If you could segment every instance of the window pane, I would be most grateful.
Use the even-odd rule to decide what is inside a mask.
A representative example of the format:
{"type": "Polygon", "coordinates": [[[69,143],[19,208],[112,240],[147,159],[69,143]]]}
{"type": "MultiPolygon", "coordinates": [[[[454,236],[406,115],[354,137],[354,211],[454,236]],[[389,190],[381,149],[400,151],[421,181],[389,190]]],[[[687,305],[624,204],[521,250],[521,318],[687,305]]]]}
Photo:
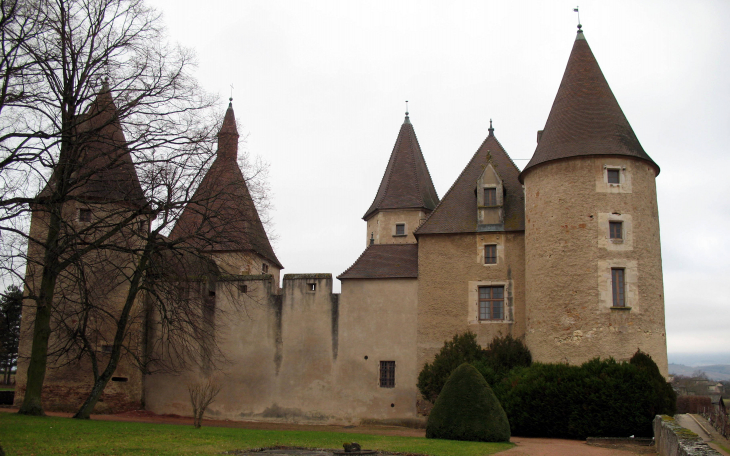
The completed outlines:
{"type": "Polygon", "coordinates": [[[485,248],[485,264],[496,264],[497,260],[496,256],[496,245],[486,245],[485,248]]]}
{"type": "Polygon", "coordinates": [[[495,319],[503,319],[503,301],[494,301],[493,304],[493,308],[492,306],[493,313],[492,318],[495,319]]]}
{"type": "Polygon", "coordinates": [[[494,206],[497,204],[496,199],[496,188],[485,188],[484,191],[484,205],[487,206],[494,206]]]}
{"type": "Polygon", "coordinates": [[[396,235],[404,235],[405,233],[405,225],[403,224],[396,224],[396,235]]]}
{"type": "Polygon", "coordinates": [[[608,183],[617,184],[621,183],[620,182],[620,171],[616,169],[608,169],[607,172],[608,183]]]}
{"type": "Polygon", "coordinates": [[[394,387],[395,379],[395,361],[380,361],[380,386],[390,388],[394,387]]]}
{"type": "Polygon", "coordinates": [[[492,297],[495,298],[502,299],[504,294],[504,288],[500,286],[501,287],[492,287],[492,297]]]}
{"type": "Polygon", "coordinates": [[[613,239],[622,239],[622,222],[609,222],[610,234],[610,238],[613,239]]]}
{"type": "Polygon", "coordinates": [[[489,298],[489,287],[480,287],[479,290],[480,295],[480,299],[485,299],[489,298]]]}
{"type": "Polygon", "coordinates": [[[490,318],[489,309],[488,303],[484,302],[480,302],[480,320],[486,320],[490,318]]]}

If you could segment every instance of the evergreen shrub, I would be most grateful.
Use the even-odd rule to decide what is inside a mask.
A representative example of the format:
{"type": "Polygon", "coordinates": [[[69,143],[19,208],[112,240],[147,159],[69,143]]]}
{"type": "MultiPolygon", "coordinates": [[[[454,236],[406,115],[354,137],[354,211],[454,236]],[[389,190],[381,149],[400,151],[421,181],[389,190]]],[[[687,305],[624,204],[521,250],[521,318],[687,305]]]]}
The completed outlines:
{"type": "Polygon", "coordinates": [[[479,372],[470,363],[462,363],[450,376],[439,395],[429,416],[426,431],[427,438],[435,438],[457,440],[495,442],[508,442],[510,438],[510,426],[505,413],[490,387],[479,372]]]}
{"type": "Polygon", "coordinates": [[[677,395],[670,383],[665,380],[651,356],[638,349],[629,362],[629,363],[637,367],[647,376],[647,380],[651,383],[653,392],[653,415],[666,415],[673,416],[677,410],[677,395]]]}
{"type": "Polygon", "coordinates": [[[455,335],[451,341],[446,341],[440,352],[437,354],[432,363],[427,363],[419,374],[417,386],[423,397],[432,402],[434,402],[438,396],[452,372],[463,363],[472,363],[483,359],[484,355],[482,349],[476,341],[476,334],[469,332],[459,335],[455,335]]]}
{"type": "Polygon", "coordinates": [[[583,439],[587,437],[627,437],[631,435],[646,437],[653,436],[652,423],[656,408],[655,387],[642,369],[631,363],[619,363],[612,359],[602,360],[597,358],[578,366],[563,364],[534,364],[530,367],[513,369],[495,390],[509,418],[513,435],[574,438],[583,439]]]}

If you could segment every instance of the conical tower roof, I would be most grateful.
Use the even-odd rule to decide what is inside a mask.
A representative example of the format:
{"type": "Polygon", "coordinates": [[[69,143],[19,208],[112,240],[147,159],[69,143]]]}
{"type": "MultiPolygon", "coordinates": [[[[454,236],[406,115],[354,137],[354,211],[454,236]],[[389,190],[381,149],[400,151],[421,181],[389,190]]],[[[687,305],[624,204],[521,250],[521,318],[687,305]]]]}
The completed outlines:
{"type": "MultiPolygon", "coordinates": [[[[76,148],[70,155],[74,161],[76,169],[71,176],[72,187],[70,193],[84,200],[127,204],[139,208],[144,207],[147,203],[137,175],[119,119],[117,108],[106,82],[85,113],[78,117],[79,123],[76,129],[74,144],[76,148]]],[[[52,186],[57,185],[58,176],[54,173],[45,189],[40,193],[42,197],[50,194],[52,186]]]]}
{"type": "Polygon", "coordinates": [[[379,210],[388,209],[420,209],[433,210],[440,201],[432,181],[412,124],[407,113],[402,125],[379,188],[372,204],[363,217],[366,221],[379,210]]]}
{"type": "Polygon", "coordinates": [[[238,135],[232,103],[229,103],[222,126],[218,134],[218,149],[216,158],[170,234],[171,239],[189,238],[188,242],[204,251],[232,252],[243,251],[252,251],[283,269],[273,250],[241,171],[237,163],[238,135]]]}
{"type": "Polygon", "coordinates": [[[525,229],[524,197],[523,189],[518,179],[519,170],[497,139],[493,133],[494,129],[490,126],[488,135],[442,200],[422,225],[414,232],[418,236],[426,234],[461,233],[478,232],[476,183],[490,162],[501,179],[505,190],[504,203],[504,231],[517,231],[525,229]]]}
{"type": "Polygon", "coordinates": [[[520,175],[520,181],[531,168],[549,161],[572,157],[598,155],[618,155],[629,156],[648,161],[659,173],[659,168],[644,150],[614,96],[579,26],[578,33],[562,80],[542,134],[532,158],[520,175]]]}

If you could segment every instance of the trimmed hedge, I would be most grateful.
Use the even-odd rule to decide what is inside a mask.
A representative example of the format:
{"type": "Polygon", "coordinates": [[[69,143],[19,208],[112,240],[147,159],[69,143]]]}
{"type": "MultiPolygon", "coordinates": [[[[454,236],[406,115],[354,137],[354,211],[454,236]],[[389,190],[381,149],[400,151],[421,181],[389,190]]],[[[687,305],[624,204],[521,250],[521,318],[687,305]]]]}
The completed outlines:
{"type": "Polygon", "coordinates": [[[597,358],[577,367],[564,364],[534,364],[529,368],[519,368],[512,371],[494,390],[509,418],[513,435],[556,437],[583,439],[587,437],[627,437],[631,435],[650,438],[653,434],[652,421],[656,413],[665,413],[656,409],[656,392],[646,371],[630,363],[619,363],[612,359],[602,360],[597,358]]]}
{"type": "Polygon", "coordinates": [[[436,356],[433,362],[425,365],[419,375],[417,385],[423,397],[432,402],[435,402],[439,394],[452,373],[459,366],[464,363],[472,363],[483,359],[484,354],[482,349],[476,341],[476,334],[469,332],[460,335],[458,334],[453,337],[452,341],[446,341],[440,352],[436,356]]]}
{"type": "Polygon", "coordinates": [[[508,442],[510,438],[510,427],[506,414],[489,386],[482,376],[474,367],[467,363],[463,363],[453,372],[444,386],[429,416],[426,431],[426,437],[455,440],[495,442],[508,442]]]}

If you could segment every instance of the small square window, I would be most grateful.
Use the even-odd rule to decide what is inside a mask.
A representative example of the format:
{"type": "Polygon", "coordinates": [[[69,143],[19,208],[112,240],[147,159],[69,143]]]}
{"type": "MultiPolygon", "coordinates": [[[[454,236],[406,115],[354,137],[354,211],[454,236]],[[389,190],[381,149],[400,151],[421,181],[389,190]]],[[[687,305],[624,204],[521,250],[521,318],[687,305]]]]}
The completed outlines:
{"type": "Polygon", "coordinates": [[[479,320],[504,320],[504,286],[484,286],[479,288],[479,320]]]}
{"type": "Polygon", "coordinates": [[[380,387],[387,388],[394,388],[395,384],[395,361],[380,361],[380,379],[379,383],[380,387]]]}
{"type": "Polygon", "coordinates": [[[239,285],[238,287],[239,293],[243,294],[247,294],[248,290],[248,289],[247,285],[239,285]]]}
{"type": "Polygon", "coordinates": [[[268,264],[264,263],[262,265],[262,271],[264,274],[268,273],[269,269],[269,268],[268,264]]]}
{"type": "Polygon", "coordinates": [[[405,228],[405,224],[403,223],[399,223],[395,225],[396,232],[395,230],[396,237],[397,236],[402,236],[406,235],[405,228]]]}
{"type": "Polygon", "coordinates": [[[213,290],[209,290],[208,295],[210,297],[214,297],[216,296],[216,292],[213,290]]]}
{"type": "Polygon", "coordinates": [[[497,204],[497,195],[496,188],[484,188],[484,206],[496,206],[497,204]]]}
{"type": "Polygon", "coordinates": [[[620,184],[620,170],[618,169],[607,169],[607,180],[609,184],[620,184]]]}
{"type": "Polygon", "coordinates": [[[103,344],[101,348],[101,352],[104,354],[111,354],[113,349],[113,345],[109,344],[103,344]]]}
{"type": "Polygon", "coordinates": [[[83,222],[91,222],[91,219],[92,213],[91,209],[79,209],[78,221],[83,222]]]}
{"type": "Polygon", "coordinates": [[[617,240],[623,239],[623,231],[622,233],[623,223],[620,221],[609,221],[609,235],[610,239],[619,239],[617,240]]]}
{"type": "Polygon", "coordinates": [[[497,264],[497,245],[484,245],[484,264],[497,264]]]}
{"type": "Polygon", "coordinates": [[[625,307],[626,303],[625,298],[625,281],[624,274],[625,270],[622,268],[612,268],[612,284],[613,306],[616,307],[625,307]]]}
{"type": "Polygon", "coordinates": [[[307,290],[310,292],[315,292],[316,290],[316,283],[307,283],[307,290]]]}

